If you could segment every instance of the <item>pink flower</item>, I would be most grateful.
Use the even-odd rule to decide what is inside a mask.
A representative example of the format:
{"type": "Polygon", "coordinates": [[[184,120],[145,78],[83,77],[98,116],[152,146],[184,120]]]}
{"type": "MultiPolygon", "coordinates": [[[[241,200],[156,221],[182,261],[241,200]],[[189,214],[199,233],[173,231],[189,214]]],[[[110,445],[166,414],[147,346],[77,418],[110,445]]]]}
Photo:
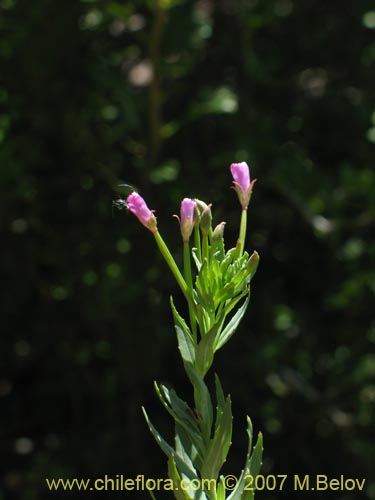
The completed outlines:
{"type": "Polygon", "coordinates": [[[133,191],[127,198],[127,205],[129,210],[137,217],[139,221],[153,233],[157,233],[157,227],[156,218],[152,211],[148,207],[144,199],[137,193],[133,191]]]}
{"type": "Polygon", "coordinates": [[[181,203],[180,212],[180,226],[182,237],[185,244],[189,241],[194,225],[195,221],[195,216],[196,202],[188,198],[184,198],[181,203]]]}
{"type": "Polygon", "coordinates": [[[230,167],[233,178],[233,182],[239,198],[239,200],[244,210],[246,210],[251,196],[253,186],[257,179],[255,179],[250,183],[250,174],[249,167],[245,161],[240,163],[233,163],[230,167]]]}

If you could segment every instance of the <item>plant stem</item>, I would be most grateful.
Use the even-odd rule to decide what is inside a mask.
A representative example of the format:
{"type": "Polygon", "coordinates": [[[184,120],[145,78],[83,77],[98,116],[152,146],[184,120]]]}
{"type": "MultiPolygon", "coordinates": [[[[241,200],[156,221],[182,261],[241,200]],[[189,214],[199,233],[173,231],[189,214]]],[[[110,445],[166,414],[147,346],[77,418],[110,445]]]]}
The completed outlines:
{"type": "Polygon", "coordinates": [[[204,234],[203,236],[202,249],[202,261],[204,261],[204,259],[207,259],[207,263],[208,265],[209,258],[208,239],[208,235],[204,234]]]}
{"type": "Polygon", "coordinates": [[[243,254],[245,242],[247,225],[247,209],[243,209],[242,212],[240,226],[240,230],[239,239],[240,247],[239,256],[240,258],[243,254]]]}
{"type": "Polygon", "coordinates": [[[201,239],[200,234],[199,225],[200,224],[196,223],[194,229],[194,237],[195,245],[197,252],[197,256],[200,262],[202,262],[201,245],[201,239]]]}
{"type": "MultiPolygon", "coordinates": [[[[191,267],[190,249],[189,242],[184,242],[183,246],[184,250],[184,273],[186,282],[190,292],[190,296],[193,297],[193,283],[191,267]]],[[[189,315],[191,328],[194,339],[197,341],[196,315],[195,307],[192,299],[189,303],[189,315]]]]}
{"type": "Polygon", "coordinates": [[[160,251],[163,256],[182,291],[185,297],[189,304],[192,300],[189,290],[189,288],[180,271],[175,261],[163,239],[158,230],[154,234],[155,239],[160,251]]]}

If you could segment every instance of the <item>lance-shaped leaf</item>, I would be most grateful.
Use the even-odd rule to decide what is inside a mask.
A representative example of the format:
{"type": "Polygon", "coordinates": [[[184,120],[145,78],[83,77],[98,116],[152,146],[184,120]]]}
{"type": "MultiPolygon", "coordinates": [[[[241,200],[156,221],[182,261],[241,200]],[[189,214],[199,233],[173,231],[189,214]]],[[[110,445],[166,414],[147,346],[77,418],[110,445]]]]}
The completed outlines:
{"type": "Polygon", "coordinates": [[[223,413],[220,419],[220,422],[215,431],[214,436],[211,441],[205,458],[202,466],[201,473],[202,478],[217,479],[221,468],[225,461],[231,444],[232,428],[232,417],[230,397],[228,395],[223,409],[223,413]]]}
{"type": "MultiPolygon", "coordinates": [[[[258,436],[257,442],[252,453],[252,438],[253,432],[251,420],[247,416],[247,421],[248,425],[247,429],[248,439],[248,448],[245,466],[242,472],[236,487],[226,500],[244,500],[244,489],[249,480],[250,474],[254,479],[258,475],[262,464],[263,440],[261,432],[258,436]]],[[[248,492],[254,494],[253,490],[248,492]]],[[[248,496],[246,500],[248,500],[248,496]]]]}
{"type": "Polygon", "coordinates": [[[168,474],[170,479],[172,479],[174,486],[174,497],[178,500],[193,500],[193,497],[189,495],[188,491],[181,487],[181,477],[178,471],[175,460],[173,454],[171,454],[168,461],[168,474]]]}
{"type": "Polygon", "coordinates": [[[225,403],[225,398],[221,384],[219,378],[217,374],[215,374],[216,399],[217,404],[216,408],[216,412],[215,431],[217,430],[220,424],[226,402],[225,403]]]}
{"type": "Polygon", "coordinates": [[[260,469],[262,464],[263,440],[261,432],[259,433],[257,443],[255,447],[250,461],[249,466],[245,471],[245,484],[243,493],[240,500],[253,500],[255,493],[255,488],[251,489],[246,489],[246,485],[250,480],[252,485],[256,484],[256,478],[259,474],[260,469]]]}
{"type": "Polygon", "coordinates": [[[193,412],[187,404],[179,398],[174,390],[169,389],[164,385],[155,383],[155,389],[163,405],[174,419],[176,423],[186,431],[186,438],[185,443],[188,448],[194,448],[199,456],[201,462],[204,452],[204,443],[202,438],[197,420],[193,412]]]}
{"type": "Polygon", "coordinates": [[[215,351],[221,348],[231,337],[234,333],[246,311],[248,304],[249,304],[250,296],[248,295],[242,306],[240,308],[235,314],[220,334],[217,342],[215,346],[215,351]]]}
{"type": "Polygon", "coordinates": [[[175,456],[175,460],[178,467],[181,472],[186,475],[187,478],[192,479],[197,479],[198,477],[196,470],[184,461],[175,451],[164,439],[156,429],[151,422],[148,416],[144,407],[142,407],[142,410],[149,428],[156,441],[159,445],[163,452],[169,457],[173,454],[175,456]]]}
{"type": "Polygon", "coordinates": [[[204,377],[211,366],[213,361],[215,349],[214,349],[224,318],[224,312],[216,320],[214,325],[205,335],[201,340],[198,345],[196,351],[196,355],[195,364],[197,372],[199,373],[201,377],[204,377]]]}
{"type": "Polygon", "coordinates": [[[177,421],[175,424],[175,448],[176,452],[187,464],[191,464],[196,470],[200,470],[202,465],[202,453],[198,451],[185,428],[181,426],[177,421]]]}
{"type": "Polygon", "coordinates": [[[202,377],[198,375],[191,365],[185,364],[185,369],[194,388],[194,399],[196,407],[197,415],[202,434],[205,444],[208,443],[211,435],[212,424],[213,420],[213,411],[211,398],[207,387],[202,377]]]}
{"type": "Polygon", "coordinates": [[[177,334],[178,345],[182,359],[186,363],[194,364],[195,360],[195,352],[196,346],[190,331],[183,318],[179,314],[176,309],[174,305],[172,297],[171,298],[171,307],[174,319],[175,325],[176,334],[177,334]]]}
{"type": "Polygon", "coordinates": [[[236,249],[235,248],[231,248],[226,254],[220,265],[220,270],[221,268],[222,275],[225,275],[229,266],[233,260],[235,253],[236,249]]]}

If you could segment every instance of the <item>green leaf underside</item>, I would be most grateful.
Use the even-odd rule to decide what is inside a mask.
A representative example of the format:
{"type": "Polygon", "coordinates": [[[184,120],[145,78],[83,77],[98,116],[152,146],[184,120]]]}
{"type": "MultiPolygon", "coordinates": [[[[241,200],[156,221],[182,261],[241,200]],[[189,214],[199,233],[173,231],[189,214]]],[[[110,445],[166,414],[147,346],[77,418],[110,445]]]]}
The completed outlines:
{"type": "Polygon", "coordinates": [[[198,457],[201,461],[204,450],[204,445],[197,420],[193,412],[187,404],[177,396],[174,390],[169,390],[166,386],[155,383],[155,389],[163,405],[174,419],[176,424],[186,431],[186,436],[190,441],[185,440],[185,445],[190,449],[195,449],[198,457]]]}
{"type": "Polygon", "coordinates": [[[200,470],[202,465],[202,457],[193,443],[191,438],[185,428],[183,428],[180,424],[176,423],[175,426],[175,449],[177,454],[190,466],[196,470],[200,470]]]}
{"type": "Polygon", "coordinates": [[[174,495],[177,500],[194,500],[188,493],[188,492],[180,487],[181,481],[181,477],[179,473],[174,459],[174,455],[172,453],[168,460],[168,473],[169,477],[173,480],[174,486],[174,495]]]}
{"type": "Polygon", "coordinates": [[[194,387],[194,398],[198,415],[200,426],[205,443],[207,443],[210,437],[212,424],[213,420],[213,411],[211,399],[208,389],[202,377],[199,376],[190,365],[186,364],[185,368],[192,383],[194,387]]]}
{"type": "Polygon", "coordinates": [[[142,410],[149,428],[156,441],[159,445],[162,450],[167,456],[169,458],[173,453],[177,465],[179,470],[189,479],[197,479],[198,477],[196,470],[184,462],[183,460],[169,444],[162,437],[153,425],[150,420],[145,410],[142,406],[142,410]]]}
{"type": "Polygon", "coordinates": [[[231,402],[229,396],[228,396],[223,409],[222,415],[220,419],[219,425],[217,425],[214,435],[212,439],[203,463],[201,473],[202,478],[217,479],[221,468],[225,461],[231,444],[232,430],[232,421],[231,402]]]}

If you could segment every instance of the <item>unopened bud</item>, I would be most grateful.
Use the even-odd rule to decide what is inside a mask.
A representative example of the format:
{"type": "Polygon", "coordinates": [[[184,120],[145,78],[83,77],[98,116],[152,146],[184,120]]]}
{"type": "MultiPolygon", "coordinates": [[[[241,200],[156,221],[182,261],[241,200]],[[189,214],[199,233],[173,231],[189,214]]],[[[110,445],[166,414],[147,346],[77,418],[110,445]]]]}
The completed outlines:
{"type": "Polygon", "coordinates": [[[127,205],[129,210],[137,217],[139,221],[153,233],[157,233],[157,223],[156,218],[152,211],[148,207],[144,199],[137,193],[133,191],[127,198],[127,205]]]}
{"type": "Polygon", "coordinates": [[[210,232],[212,228],[211,226],[212,220],[211,204],[209,204],[204,210],[201,214],[200,219],[200,227],[203,235],[207,236],[210,232]]]}
{"type": "Polygon", "coordinates": [[[251,196],[253,187],[256,181],[256,179],[250,182],[250,172],[249,167],[245,161],[240,163],[233,163],[230,167],[233,179],[233,183],[239,199],[243,209],[246,210],[248,206],[251,196]]]}
{"type": "Polygon", "coordinates": [[[181,233],[184,243],[187,243],[189,240],[194,226],[195,220],[195,216],[196,202],[186,197],[181,203],[180,214],[180,225],[181,233]]]}
{"type": "Polygon", "coordinates": [[[212,238],[212,242],[217,245],[218,244],[223,241],[223,236],[226,222],[222,222],[216,226],[213,232],[212,238]]]}
{"type": "Polygon", "coordinates": [[[251,279],[255,274],[259,263],[260,258],[258,253],[255,250],[248,260],[247,265],[247,269],[248,273],[251,275],[251,279]]]}
{"type": "Polygon", "coordinates": [[[196,204],[196,212],[198,217],[202,216],[201,215],[208,206],[206,203],[201,200],[197,199],[194,199],[194,200],[196,204]]]}

